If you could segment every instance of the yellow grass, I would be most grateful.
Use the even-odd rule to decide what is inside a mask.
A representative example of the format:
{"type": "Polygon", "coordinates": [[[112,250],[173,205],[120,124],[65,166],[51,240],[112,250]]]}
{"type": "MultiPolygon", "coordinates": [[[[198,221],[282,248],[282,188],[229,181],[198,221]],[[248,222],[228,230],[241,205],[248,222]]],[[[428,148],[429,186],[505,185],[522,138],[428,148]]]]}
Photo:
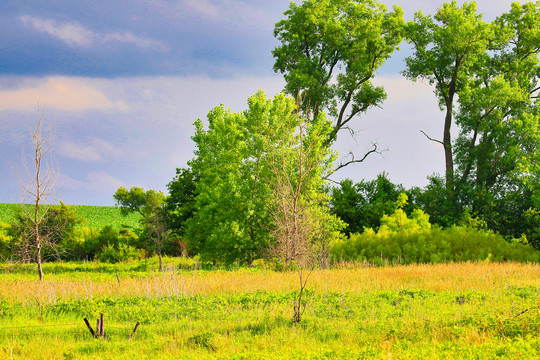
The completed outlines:
{"type": "MultiPolygon", "coordinates": [[[[91,274],[85,277],[71,280],[53,274],[47,275],[44,283],[12,277],[6,273],[0,277],[0,299],[23,303],[38,302],[44,304],[53,303],[59,300],[108,296],[141,296],[152,297],[237,294],[259,291],[286,292],[298,289],[299,273],[266,271],[251,272],[243,270],[225,272],[193,271],[184,272],[172,270],[164,273],[153,273],[137,277],[124,277],[120,273],[120,283],[115,278],[93,279],[91,274]]],[[[408,289],[422,289],[436,291],[460,291],[465,290],[494,291],[512,286],[540,286],[540,264],[498,263],[457,263],[459,264],[415,265],[379,268],[363,268],[353,267],[329,270],[317,270],[310,274],[308,288],[321,292],[364,293],[385,290],[408,289]]]]}

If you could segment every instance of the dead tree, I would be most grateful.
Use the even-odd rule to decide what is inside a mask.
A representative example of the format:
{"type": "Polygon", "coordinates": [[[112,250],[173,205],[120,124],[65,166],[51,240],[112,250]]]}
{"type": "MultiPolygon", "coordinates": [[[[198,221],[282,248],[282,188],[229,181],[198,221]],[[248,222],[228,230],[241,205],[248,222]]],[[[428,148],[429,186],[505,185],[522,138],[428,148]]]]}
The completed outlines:
{"type": "Polygon", "coordinates": [[[57,178],[51,151],[54,143],[54,128],[52,123],[43,131],[43,126],[44,110],[38,107],[37,112],[37,120],[30,123],[30,131],[32,138],[33,145],[32,160],[33,164],[29,165],[23,148],[22,161],[26,179],[19,175],[18,177],[23,193],[23,204],[31,204],[27,206],[23,206],[23,217],[27,220],[20,223],[24,228],[20,230],[23,244],[20,249],[23,258],[32,259],[36,260],[39,280],[43,282],[42,257],[42,249],[43,245],[46,241],[46,232],[43,226],[48,209],[47,201],[53,194],[57,178]]]}
{"type": "Polygon", "coordinates": [[[266,158],[268,169],[268,182],[273,193],[272,210],[274,221],[274,241],[269,249],[270,255],[282,261],[286,267],[293,267],[298,271],[299,279],[299,290],[294,300],[294,309],[293,319],[296,323],[300,322],[306,306],[305,291],[308,280],[313,269],[320,264],[319,259],[321,254],[321,250],[327,247],[317,243],[325,240],[328,216],[323,205],[325,195],[321,190],[324,180],[321,175],[325,170],[331,161],[330,151],[326,145],[324,133],[321,129],[310,127],[315,125],[309,123],[303,119],[297,118],[296,127],[288,134],[269,142],[266,158]]]}

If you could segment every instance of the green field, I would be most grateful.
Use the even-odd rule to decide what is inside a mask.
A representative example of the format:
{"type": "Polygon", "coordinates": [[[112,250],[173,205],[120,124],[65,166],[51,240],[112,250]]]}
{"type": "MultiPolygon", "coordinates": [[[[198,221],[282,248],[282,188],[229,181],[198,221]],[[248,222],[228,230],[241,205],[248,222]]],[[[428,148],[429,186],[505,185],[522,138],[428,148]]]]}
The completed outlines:
{"type": "MultiPolygon", "coordinates": [[[[140,215],[135,213],[129,214],[127,217],[122,215],[119,207],[111,206],[95,206],[74,205],[69,206],[83,221],[80,226],[83,227],[87,227],[98,230],[107,225],[111,225],[118,230],[124,227],[135,227],[139,226],[139,221],[140,215]]],[[[21,209],[21,204],[5,203],[0,203],[0,222],[9,223],[12,221],[16,212],[21,209]]]]}
{"type": "Polygon", "coordinates": [[[308,283],[306,311],[299,325],[292,322],[292,302],[298,286],[298,274],[294,272],[278,272],[262,269],[240,269],[233,271],[212,271],[190,270],[182,259],[166,259],[167,272],[155,273],[156,259],[114,265],[94,263],[45,263],[45,282],[39,283],[33,266],[0,265],[0,358],[7,359],[404,359],[540,359],[539,264],[489,263],[490,262],[369,268],[353,267],[313,271],[308,283]],[[105,315],[105,337],[94,340],[82,319],[88,318],[94,328],[100,313],[105,315]],[[141,323],[134,337],[129,338],[137,321],[141,323]]]}

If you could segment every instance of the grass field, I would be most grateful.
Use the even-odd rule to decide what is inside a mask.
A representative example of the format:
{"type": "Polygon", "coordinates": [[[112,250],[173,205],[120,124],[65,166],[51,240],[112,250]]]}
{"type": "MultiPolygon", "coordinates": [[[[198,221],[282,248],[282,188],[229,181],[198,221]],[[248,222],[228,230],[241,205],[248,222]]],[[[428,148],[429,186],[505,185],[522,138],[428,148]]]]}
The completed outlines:
{"type": "MultiPolygon", "coordinates": [[[[117,229],[124,227],[138,227],[140,215],[135,213],[124,216],[121,213],[119,207],[109,206],[97,206],[71,205],[70,208],[74,210],[77,215],[83,219],[83,223],[79,226],[87,227],[98,230],[107,225],[111,225],[117,229]]],[[[0,222],[9,223],[13,219],[16,212],[21,208],[21,204],[0,203],[0,222]]]]}
{"type": "Polygon", "coordinates": [[[45,283],[38,283],[34,266],[0,265],[0,358],[7,359],[336,359],[540,359],[540,310],[540,264],[470,263],[369,268],[350,266],[329,270],[317,270],[311,273],[308,284],[308,300],[303,319],[298,325],[292,322],[292,301],[298,288],[298,274],[294,272],[278,272],[262,269],[240,269],[232,271],[205,271],[192,269],[185,260],[167,259],[165,273],[155,273],[156,259],[114,265],[91,263],[45,263],[45,283]],[[93,339],[82,320],[86,316],[93,325],[101,312],[105,315],[105,339],[93,339]],[[138,320],[141,324],[134,337],[129,336],[138,320]]]}

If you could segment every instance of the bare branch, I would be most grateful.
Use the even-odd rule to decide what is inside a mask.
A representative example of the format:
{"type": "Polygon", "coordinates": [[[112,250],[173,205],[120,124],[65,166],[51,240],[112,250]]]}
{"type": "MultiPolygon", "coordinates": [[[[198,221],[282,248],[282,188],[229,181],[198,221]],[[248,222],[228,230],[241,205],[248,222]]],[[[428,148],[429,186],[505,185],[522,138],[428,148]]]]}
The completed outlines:
{"type": "Polygon", "coordinates": [[[351,151],[349,154],[352,158],[351,160],[344,163],[343,162],[339,164],[336,168],[322,178],[326,180],[332,175],[341,169],[351,164],[356,163],[360,163],[364,161],[370,155],[374,153],[378,153],[379,154],[382,152],[378,150],[378,145],[375,143],[371,145],[374,147],[366,153],[364,155],[361,159],[356,159],[355,160],[354,155],[351,151]]]}
{"type": "Polygon", "coordinates": [[[423,130],[421,130],[419,131],[427,137],[425,138],[427,138],[431,141],[438,143],[444,146],[444,143],[442,141],[432,138],[426,134],[423,130]]]}

